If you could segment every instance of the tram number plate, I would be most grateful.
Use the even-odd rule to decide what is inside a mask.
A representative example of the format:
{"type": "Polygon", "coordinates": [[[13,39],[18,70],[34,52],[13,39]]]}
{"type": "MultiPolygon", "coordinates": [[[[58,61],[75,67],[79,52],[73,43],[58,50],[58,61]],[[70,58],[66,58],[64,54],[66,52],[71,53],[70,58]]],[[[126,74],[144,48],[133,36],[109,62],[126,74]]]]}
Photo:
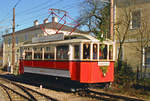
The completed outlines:
{"type": "Polygon", "coordinates": [[[110,64],[110,62],[98,62],[98,66],[109,66],[110,64]]]}

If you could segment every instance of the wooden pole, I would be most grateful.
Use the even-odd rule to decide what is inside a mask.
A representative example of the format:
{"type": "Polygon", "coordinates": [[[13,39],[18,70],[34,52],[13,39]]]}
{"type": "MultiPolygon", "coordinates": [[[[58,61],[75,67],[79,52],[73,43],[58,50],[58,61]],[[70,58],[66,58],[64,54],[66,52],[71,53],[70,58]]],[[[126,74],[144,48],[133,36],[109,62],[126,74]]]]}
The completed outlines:
{"type": "Polygon", "coordinates": [[[110,7],[111,5],[110,10],[110,37],[113,41],[114,39],[114,0],[110,0],[110,7]]]}
{"type": "Polygon", "coordinates": [[[12,31],[13,29],[12,38],[12,63],[11,68],[11,72],[12,74],[15,67],[14,64],[15,66],[15,6],[13,9],[13,26],[12,31]]]}

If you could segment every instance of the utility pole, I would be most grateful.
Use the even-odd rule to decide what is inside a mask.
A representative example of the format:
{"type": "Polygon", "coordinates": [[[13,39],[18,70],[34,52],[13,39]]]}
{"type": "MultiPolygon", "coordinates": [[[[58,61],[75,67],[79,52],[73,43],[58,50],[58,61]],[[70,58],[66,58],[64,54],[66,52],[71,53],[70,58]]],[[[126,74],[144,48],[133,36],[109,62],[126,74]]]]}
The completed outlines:
{"type": "Polygon", "coordinates": [[[114,38],[114,0],[110,0],[110,35],[111,33],[110,37],[112,40],[116,40],[114,38]]]}
{"type": "Polygon", "coordinates": [[[15,67],[15,6],[13,9],[13,26],[12,31],[13,29],[12,38],[12,61],[11,68],[11,72],[12,74],[15,67]]]}

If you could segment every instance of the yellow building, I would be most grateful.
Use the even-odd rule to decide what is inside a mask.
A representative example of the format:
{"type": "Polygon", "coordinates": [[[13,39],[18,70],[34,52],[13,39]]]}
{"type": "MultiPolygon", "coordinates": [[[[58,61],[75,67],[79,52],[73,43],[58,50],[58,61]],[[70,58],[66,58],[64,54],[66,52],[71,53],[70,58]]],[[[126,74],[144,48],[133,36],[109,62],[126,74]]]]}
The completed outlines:
{"type": "Polygon", "coordinates": [[[122,59],[132,66],[135,71],[136,71],[137,67],[141,64],[143,65],[143,71],[144,73],[144,68],[147,67],[146,71],[148,76],[150,76],[150,53],[149,49],[150,45],[149,39],[150,41],[150,11],[149,13],[150,7],[150,0],[117,0],[115,7],[115,13],[114,11],[115,17],[115,24],[114,26],[115,30],[116,48],[116,59],[118,53],[120,42],[122,42],[123,39],[124,41],[122,53],[122,59]]]}
{"type": "MultiPolygon", "coordinates": [[[[59,29],[59,28],[63,25],[57,22],[57,18],[56,17],[52,17],[52,22],[48,22],[48,19],[45,19],[43,22],[43,24],[39,24],[37,20],[34,21],[34,26],[15,32],[15,64],[18,64],[18,61],[20,57],[20,47],[24,44],[32,41],[32,38],[35,37],[45,36],[53,34],[55,34],[59,29]]],[[[9,34],[5,35],[3,35],[4,42],[3,43],[3,66],[11,66],[12,56],[12,33],[9,34]]],[[[58,32],[60,33],[64,33],[64,35],[70,34],[71,31],[72,33],[73,28],[68,26],[64,25],[60,31],[58,32]]],[[[86,33],[76,29],[72,34],[76,34],[83,33],[81,34],[86,33]]]]}

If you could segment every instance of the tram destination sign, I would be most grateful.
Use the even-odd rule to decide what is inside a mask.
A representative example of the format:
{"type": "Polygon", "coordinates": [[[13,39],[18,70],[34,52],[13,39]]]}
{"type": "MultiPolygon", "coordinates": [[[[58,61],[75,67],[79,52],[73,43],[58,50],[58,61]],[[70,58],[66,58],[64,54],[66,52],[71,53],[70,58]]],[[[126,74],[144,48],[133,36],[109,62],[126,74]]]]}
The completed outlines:
{"type": "Polygon", "coordinates": [[[32,38],[32,43],[44,42],[55,41],[64,40],[64,34],[62,33],[58,34],[56,34],[45,36],[40,37],[36,37],[32,38]]]}
{"type": "Polygon", "coordinates": [[[110,64],[110,62],[106,61],[108,62],[99,61],[98,64],[98,66],[109,66],[110,64]]]}

